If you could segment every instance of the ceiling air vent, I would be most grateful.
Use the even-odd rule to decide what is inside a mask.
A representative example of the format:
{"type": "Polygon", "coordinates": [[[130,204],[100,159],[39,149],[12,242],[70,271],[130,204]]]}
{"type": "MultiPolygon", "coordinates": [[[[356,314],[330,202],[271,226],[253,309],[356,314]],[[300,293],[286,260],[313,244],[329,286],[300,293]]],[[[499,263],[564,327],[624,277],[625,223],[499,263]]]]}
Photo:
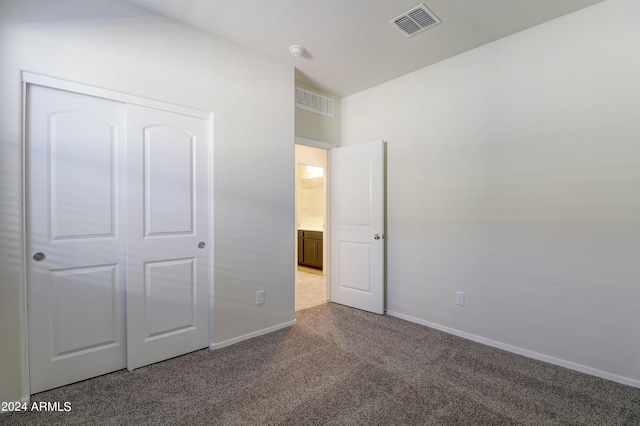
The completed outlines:
{"type": "Polygon", "coordinates": [[[435,16],[424,4],[421,4],[388,22],[409,38],[419,33],[440,23],[441,23],[440,19],[435,16]]]}
{"type": "Polygon", "coordinates": [[[310,111],[334,118],[335,116],[335,100],[312,92],[307,90],[296,87],[295,90],[295,103],[296,107],[310,111]]]}

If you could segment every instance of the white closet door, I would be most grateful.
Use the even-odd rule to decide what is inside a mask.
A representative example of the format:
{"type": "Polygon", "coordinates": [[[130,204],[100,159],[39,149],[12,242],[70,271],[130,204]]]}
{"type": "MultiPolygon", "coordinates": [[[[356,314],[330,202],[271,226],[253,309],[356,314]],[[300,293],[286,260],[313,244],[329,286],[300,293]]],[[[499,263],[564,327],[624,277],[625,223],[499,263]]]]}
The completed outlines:
{"type": "Polygon", "coordinates": [[[31,392],[35,393],[126,367],[125,330],[125,225],[123,219],[125,210],[125,105],[121,103],[29,84],[27,95],[26,125],[27,245],[29,354],[31,392]]]}
{"type": "Polygon", "coordinates": [[[210,228],[208,158],[208,120],[134,105],[128,105],[128,175],[127,338],[127,365],[130,370],[208,346],[208,313],[210,289],[210,228]]]}

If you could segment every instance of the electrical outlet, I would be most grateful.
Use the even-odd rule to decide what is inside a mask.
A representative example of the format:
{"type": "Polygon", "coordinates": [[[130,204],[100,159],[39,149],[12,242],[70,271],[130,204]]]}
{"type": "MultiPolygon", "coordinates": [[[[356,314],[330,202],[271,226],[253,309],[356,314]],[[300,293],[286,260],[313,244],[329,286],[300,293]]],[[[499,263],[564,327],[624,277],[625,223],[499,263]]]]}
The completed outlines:
{"type": "Polygon", "coordinates": [[[456,291],[455,296],[455,304],[460,306],[464,306],[465,302],[465,293],[460,291],[456,291]]]}
{"type": "Polygon", "coordinates": [[[260,290],[256,292],[256,305],[263,304],[265,303],[265,292],[264,290],[260,290]]]}

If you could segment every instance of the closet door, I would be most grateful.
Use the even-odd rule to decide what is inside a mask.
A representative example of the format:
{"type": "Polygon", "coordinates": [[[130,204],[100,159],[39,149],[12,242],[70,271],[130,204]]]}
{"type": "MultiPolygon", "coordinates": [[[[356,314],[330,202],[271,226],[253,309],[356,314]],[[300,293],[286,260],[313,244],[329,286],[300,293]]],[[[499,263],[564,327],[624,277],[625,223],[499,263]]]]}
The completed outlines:
{"type": "Polygon", "coordinates": [[[26,110],[26,148],[28,313],[30,380],[31,392],[35,393],[120,369],[126,367],[125,328],[125,173],[125,104],[114,101],[28,84],[26,110]]]}
{"type": "Polygon", "coordinates": [[[209,346],[208,321],[210,286],[210,229],[208,155],[209,126],[208,120],[135,105],[128,105],[128,187],[127,322],[127,365],[129,370],[209,346]]]}

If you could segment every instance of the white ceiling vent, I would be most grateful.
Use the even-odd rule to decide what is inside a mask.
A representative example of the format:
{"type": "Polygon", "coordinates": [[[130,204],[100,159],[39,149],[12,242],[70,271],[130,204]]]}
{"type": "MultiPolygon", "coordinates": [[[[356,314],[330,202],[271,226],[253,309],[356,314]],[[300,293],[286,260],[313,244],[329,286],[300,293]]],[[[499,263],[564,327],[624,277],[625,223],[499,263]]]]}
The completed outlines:
{"type": "Polygon", "coordinates": [[[392,26],[408,37],[411,37],[442,22],[423,4],[421,4],[407,12],[389,21],[392,26]]]}
{"type": "Polygon", "coordinates": [[[295,90],[295,103],[296,107],[310,111],[334,118],[335,116],[335,100],[312,92],[307,90],[296,87],[295,90]]]}

